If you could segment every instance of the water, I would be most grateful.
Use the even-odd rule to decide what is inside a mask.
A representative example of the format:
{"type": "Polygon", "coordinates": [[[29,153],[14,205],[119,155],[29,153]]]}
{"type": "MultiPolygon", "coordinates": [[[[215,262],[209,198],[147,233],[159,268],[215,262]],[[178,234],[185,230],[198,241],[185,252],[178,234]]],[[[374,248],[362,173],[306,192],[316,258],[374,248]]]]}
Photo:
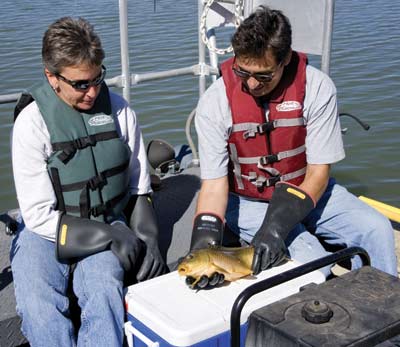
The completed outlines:
{"type": "MultiPolygon", "coordinates": [[[[354,114],[360,117],[372,127],[367,133],[349,118],[342,119],[342,126],[348,128],[348,133],[344,136],[347,158],[333,167],[333,172],[337,179],[357,195],[364,195],[400,207],[399,126],[397,119],[400,103],[400,54],[400,32],[398,21],[400,14],[400,1],[336,0],[331,69],[331,75],[337,86],[340,111],[354,114]]],[[[19,92],[37,81],[43,75],[40,54],[42,34],[53,20],[66,15],[86,17],[96,28],[102,40],[106,53],[105,63],[109,77],[120,74],[118,1],[92,0],[55,1],[39,0],[32,2],[21,0],[2,0],[0,16],[0,94],[19,92]]],[[[141,73],[159,71],[197,64],[197,0],[157,1],[157,11],[153,12],[153,0],[132,0],[128,2],[129,20],[129,45],[131,72],[141,73]]],[[[197,80],[189,75],[160,81],[145,82],[132,89],[131,103],[138,115],[146,143],[155,138],[162,138],[175,145],[185,142],[184,126],[187,116],[197,103],[197,80]]],[[[9,135],[12,125],[13,104],[0,105],[0,212],[17,206],[13,184],[10,157],[9,135]]]]}

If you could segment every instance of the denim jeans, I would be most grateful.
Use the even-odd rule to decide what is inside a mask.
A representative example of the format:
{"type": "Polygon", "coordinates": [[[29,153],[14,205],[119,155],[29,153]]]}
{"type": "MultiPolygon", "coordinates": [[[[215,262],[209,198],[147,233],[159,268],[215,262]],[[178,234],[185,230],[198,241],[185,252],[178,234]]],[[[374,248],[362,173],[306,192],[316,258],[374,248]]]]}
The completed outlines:
{"type": "MultiPolygon", "coordinates": [[[[289,256],[303,263],[328,255],[329,253],[322,245],[319,240],[323,240],[326,244],[343,247],[359,246],[367,251],[371,259],[372,266],[397,277],[397,261],[395,251],[394,233],[390,222],[387,218],[365,203],[350,193],[343,187],[337,184],[334,179],[330,179],[328,187],[312,212],[299,224],[290,233],[286,240],[289,256]]],[[[250,242],[262,223],[268,207],[268,203],[250,200],[230,193],[226,216],[226,221],[229,228],[247,242],[250,242]]],[[[361,267],[361,259],[357,256],[352,259],[352,269],[361,267]]],[[[325,268],[323,271],[325,275],[329,275],[329,269],[325,268]]]]}
{"type": "Polygon", "coordinates": [[[14,238],[11,248],[11,262],[18,313],[22,319],[22,331],[32,347],[41,347],[102,346],[106,347],[122,346],[123,336],[124,311],[123,298],[123,270],[118,260],[111,251],[105,251],[85,258],[77,262],[73,275],[73,289],[81,309],[81,323],[79,332],[75,332],[73,325],[69,317],[69,300],[66,294],[70,275],[70,265],[58,262],[55,256],[55,243],[42,238],[35,233],[29,230],[21,222],[21,229],[14,238]]]}

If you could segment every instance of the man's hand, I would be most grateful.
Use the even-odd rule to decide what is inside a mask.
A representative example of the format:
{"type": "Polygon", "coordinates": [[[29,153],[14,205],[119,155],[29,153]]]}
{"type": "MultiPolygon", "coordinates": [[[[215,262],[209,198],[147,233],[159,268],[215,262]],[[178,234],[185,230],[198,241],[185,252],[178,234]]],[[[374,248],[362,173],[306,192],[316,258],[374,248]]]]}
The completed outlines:
{"type": "Polygon", "coordinates": [[[194,285],[192,284],[197,280],[193,277],[189,276],[186,277],[185,283],[192,289],[199,289],[212,288],[218,286],[223,283],[225,279],[224,275],[217,272],[215,272],[209,277],[205,275],[202,276],[198,282],[194,285]]]}
{"type": "Polygon", "coordinates": [[[315,205],[311,197],[305,192],[296,186],[283,182],[277,184],[269,205],[264,221],[254,237],[251,243],[255,248],[255,251],[252,266],[253,275],[256,275],[262,271],[275,265],[279,265],[285,258],[287,251],[285,241],[288,235],[293,228],[305,218],[315,205]]]}
{"type": "MultiPolygon", "coordinates": [[[[190,251],[198,249],[207,248],[211,246],[220,246],[222,242],[224,223],[220,217],[211,213],[200,213],[194,219],[191,242],[190,251]]],[[[203,289],[207,287],[214,287],[224,282],[224,275],[216,272],[209,277],[205,275],[193,286],[195,279],[189,275],[186,279],[186,284],[193,289],[203,289]]]]}
{"type": "Polygon", "coordinates": [[[253,239],[251,243],[254,247],[254,256],[252,266],[252,270],[254,275],[258,274],[262,271],[266,269],[275,265],[279,265],[286,257],[287,249],[284,241],[278,233],[274,230],[260,230],[253,239]]]}

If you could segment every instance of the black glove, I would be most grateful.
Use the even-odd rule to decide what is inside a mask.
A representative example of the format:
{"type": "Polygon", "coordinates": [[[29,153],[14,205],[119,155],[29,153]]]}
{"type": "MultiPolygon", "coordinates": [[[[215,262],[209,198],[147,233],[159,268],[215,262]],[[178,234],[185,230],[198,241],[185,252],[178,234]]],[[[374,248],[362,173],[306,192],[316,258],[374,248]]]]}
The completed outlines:
{"type": "Polygon", "coordinates": [[[130,272],[134,267],[143,245],[139,238],[123,223],[117,222],[112,226],[101,222],[72,216],[64,214],[60,218],[56,238],[56,258],[61,261],[84,257],[90,255],[109,249],[117,256],[122,266],[126,272],[130,272]]]}
{"type": "Polygon", "coordinates": [[[200,289],[211,288],[219,285],[223,283],[225,279],[225,277],[222,273],[214,272],[209,278],[207,275],[203,275],[197,283],[193,287],[192,285],[195,280],[195,278],[191,276],[187,276],[185,282],[191,289],[200,289]]]}
{"type": "Polygon", "coordinates": [[[224,224],[221,218],[214,214],[208,213],[200,213],[195,217],[193,226],[190,250],[194,250],[198,249],[207,248],[210,246],[218,246],[222,244],[222,240],[224,227],[224,224]]]}
{"type": "Polygon", "coordinates": [[[314,207],[314,202],[308,194],[296,186],[283,182],[276,184],[275,190],[272,196],[264,221],[254,237],[251,243],[255,248],[252,269],[254,276],[266,269],[282,262],[286,258],[287,248],[286,250],[285,240],[292,229],[307,216],[314,207]]]}
{"type": "Polygon", "coordinates": [[[125,212],[128,217],[129,225],[130,227],[135,233],[146,245],[146,252],[143,261],[137,274],[137,280],[142,281],[165,274],[168,270],[159,250],[158,243],[158,227],[155,213],[150,196],[148,195],[136,195],[131,197],[125,212]]]}
{"type": "MultiPolygon", "coordinates": [[[[192,250],[207,248],[211,246],[220,246],[222,243],[224,224],[221,218],[216,215],[209,213],[201,213],[196,216],[194,220],[190,250],[192,250]]],[[[186,284],[193,289],[202,289],[208,287],[214,287],[224,282],[224,275],[217,272],[214,272],[210,277],[203,275],[199,282],[193,287],[192,285],[196,278],[189,276],[186,277],[186,284]]]]}

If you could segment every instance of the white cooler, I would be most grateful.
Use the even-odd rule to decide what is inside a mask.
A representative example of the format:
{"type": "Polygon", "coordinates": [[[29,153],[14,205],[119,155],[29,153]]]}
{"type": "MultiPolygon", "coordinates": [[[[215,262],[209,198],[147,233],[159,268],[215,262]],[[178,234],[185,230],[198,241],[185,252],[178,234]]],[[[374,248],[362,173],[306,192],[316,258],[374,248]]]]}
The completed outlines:
{"type": "MultiPolygon", "coordinates": [[[[184,277],[180,277],[176,271],[129,287],[126,296],[126,302],[128,318],[125,328],[129,347],[140,347],[145,346],[158,347],[188,346],[205,347],[230,346],[230,316],[233,303],[241,292],[247,287],[257,282],[291,269],[301,264],[295,261],[290,261],[284,264],[260,273],[256,278],[244,278],[210,290],[193,290],[187,287],[184,277]]],[[[266,305],[298,292],[300,287],[310,283],[321,283],[325,281],[324,275],[319,271],[315,271],[269,289],[254,296],[244,306],[241,316],[241,335],[243,341],[247,327],[247,319],[251,312],[266,305]]]]}

